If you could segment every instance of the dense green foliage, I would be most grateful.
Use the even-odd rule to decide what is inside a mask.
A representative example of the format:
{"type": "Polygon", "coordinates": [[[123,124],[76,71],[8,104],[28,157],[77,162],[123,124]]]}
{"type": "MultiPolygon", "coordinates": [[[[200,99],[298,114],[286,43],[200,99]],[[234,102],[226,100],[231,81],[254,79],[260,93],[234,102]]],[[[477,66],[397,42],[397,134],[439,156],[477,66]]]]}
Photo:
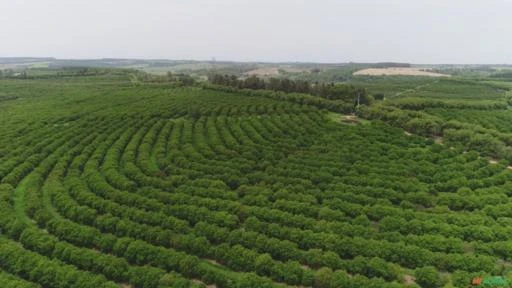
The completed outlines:
{"type": "MultiPolygon", "coordinates": [[[[508,153],[509,129],[481,110],[487,121],[479,122],[477,118],[462,122],[467,109],[451,114],[439,106],[423,111],[398,109],[392,100],[360,109],[359,114],[374,120],[353,124],[340,123],[341,115],[329,111],[343,111],[341,102],[312,95],[216,86],[184,86],[176,81],[134,81],[132,72],[114,72],[27,79],[3,79],[0,83],[0,163],[0,287],[160,287],[277,287],[294,286],[317,287],[437,287],[444,284],[467,288],[472,276],[507,274],[512,253],[511,201],[512,173],[504,161],[492,165],[484,156],[502,153],[508,153]],[[402,126],[418,134],[445,137],[443,145],[422,136],[405,135],[402,126]],[[478,141],[477,133],[496,141],[496,147],[478,141]]],[[[495,117],[510,118],[504,109],[495,117]]]]}
{"type": "Polygon", "coordinates": [[[208,77],[210,84],[234,87],[240,89],[267,90],[274,91],[278,91],[286,93],[293,93],[308,94],[331,100],[336,100],[344,104],[347,108],[351,107],[351,113],[357,105],[370,104],[372,99],[366,92],[364,88],[358,88],[350,84],[320,83],[314,83],[304,80],[291,80],[287,78],[271,78],[267,80],[258,77],[254,75],[244,79],[240,79],[234,75],[229,75],[213,74],[208,77]]]}
{"type": "Polygon", "coordinates": [[[486,81],[478,81],[442,79],[428,84],[421,85],[413,89],[409,89],[397,94],[383,103],[369,107],[363,107],[358,111],[360,115],[368,119],[380,119],[413,133],[422,135],[439,137],[445,144],[452,145],[465,150],[475,150],[485,156],[512,161],[512,136],[506,122],[510,117],[509,106],[511,102],[510,97],[510,82],[486,81]]]}
{"type": "Polygon", "coordinates": [[[366,96],[366,91],[362,88],[357,88],[350,84],[318,83],[314,83],[304,80],[292,80],[285,78],[271,78],[267,80],[253,76],[243,79],[239,79],[234,75],[226,75],[214,74],[209,76],[209,82],[218,85],[230,86],[242,89],[263,89],[276,91],[304,93],[315,95],[332,100],[344,100],[350,102],[355,102],[358,96],[362,98],[364,102],[363,104],[368,104],[365,98],[366,96]]]}

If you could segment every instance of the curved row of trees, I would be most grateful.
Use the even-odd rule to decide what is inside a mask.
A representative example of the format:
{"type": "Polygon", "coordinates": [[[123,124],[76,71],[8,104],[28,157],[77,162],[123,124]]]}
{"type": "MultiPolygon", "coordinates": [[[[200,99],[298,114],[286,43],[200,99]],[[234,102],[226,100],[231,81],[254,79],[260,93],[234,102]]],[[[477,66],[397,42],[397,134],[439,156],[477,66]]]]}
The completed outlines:
{"type": "MultiPolygon", "coordinates": [[[[314,96],[270,91],[236,90],[230,93],[194,88],[177,88],[162,97],[157,89],[143,98],[148,107],[141,107],[137,115],[115,113],[115,104],[96,115],[50,121],[44,132],[55,132],[41,141],[45,145],[31,145],[44,134],[29,131],[33,136],[20,137],[15,144],[28,149],[0,149],[0,193],[0,232],[9,239],[4,246],[9,258],[31,256],[48,265],[51,277],[42,279],[33,265],[19,271],[11,260],[4,270],[13,277],[49,286],[60,280],[52,269],[74,273],[98,285],[130,284],[134,287],[202,287],[211,284],[221,287],[273,287],[297,285],[320,287],[403,287],[405,275],[414,275],[418,285],[435,287],[444,283],[441,271],[458,287],[464,287],[474,274],[500,273],[505,269],[498,260],[512,257],[507,240],[512,234],[507,224],[510,217],[508,196],[512,174],[503,163],[491,165],[476,152],[463,153],[460,147],[450,148],[416,136],[410,136],[379,121],[357,125],[344,125],[332,120],[333,114],[320,111],[307,100],[330,105],[336,101],[314,96]]],[[[416,111],[366,111],[360,113],[374,113],[435,135],[438,118],[416,111]],[[415,118],[430,117],[427,126],[415,118]]],[[[441,123],[443,133],[455,124],[441,123]]]]}

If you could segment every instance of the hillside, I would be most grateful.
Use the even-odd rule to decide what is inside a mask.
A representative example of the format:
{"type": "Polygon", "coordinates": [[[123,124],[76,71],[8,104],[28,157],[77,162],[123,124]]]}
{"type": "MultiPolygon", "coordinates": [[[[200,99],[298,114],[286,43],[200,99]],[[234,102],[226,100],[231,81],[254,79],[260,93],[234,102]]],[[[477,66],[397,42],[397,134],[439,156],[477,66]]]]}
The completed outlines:
{"type": "Polygon", "coordinates": [[[473,277],[491,275],[510,276],[512,201],[512,169],[512,139],[509,84],[507,79],[441,79],[406,77],[359,77],[349,82],[372,95],[371,103],[355,108],[355,115],[340,114],[336,100],[310,95],[222,87],[171,81],[158,81],[135,70],[39,70],[25,76],[0,80],[0,287],[411,287],[468,287],[473,277]]]}

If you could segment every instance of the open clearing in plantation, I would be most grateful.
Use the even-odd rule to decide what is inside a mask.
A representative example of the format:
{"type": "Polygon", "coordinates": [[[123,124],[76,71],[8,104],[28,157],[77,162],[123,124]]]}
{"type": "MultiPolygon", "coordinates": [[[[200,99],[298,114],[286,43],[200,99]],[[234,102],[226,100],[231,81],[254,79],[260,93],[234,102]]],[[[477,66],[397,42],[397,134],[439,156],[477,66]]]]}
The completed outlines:
{"type": "Polygon", "coordinates": [[[381,76],[394,76],[398,75],[409,76],[418,76],[441,77],[451,77],[451,75],[432,72],[428,71],[423,68],[401,67],[392,67],[388,68],[372,68],[364,69],[354,72],[353,75],[358,75],[381,76]]]}
{"type": "Polygon", "coordinates": [[[279,66],[281,67],[265,67],[259,68],[246,72],[247,75],[252,76],[262,76],[260,77],[269,76],[277,76],[280,74],[280,70],[282,70],[289,73],[301,73],[307,71],[307,70],[299,68],[291,67],[279,66]]]}
{"type": "Polygon", "coordinates": [[[256,69],[246,72],[249,76],[255,75],[256,76],[275,76],[279,75],[279,69],[275,67],[266,67],[264,68],[260,68],[256,69]]]}

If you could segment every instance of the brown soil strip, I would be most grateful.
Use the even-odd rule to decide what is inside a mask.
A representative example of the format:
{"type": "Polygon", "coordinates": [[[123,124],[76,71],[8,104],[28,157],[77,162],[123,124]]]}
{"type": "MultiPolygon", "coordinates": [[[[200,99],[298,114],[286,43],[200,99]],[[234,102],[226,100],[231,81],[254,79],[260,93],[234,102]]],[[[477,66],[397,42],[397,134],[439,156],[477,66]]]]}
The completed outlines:
{"type": "Polygon", "coordinates": [[[403,75],[408,76],[417,76],[440,77],[451,77],[451,75],[444,74],[427,71],[427,69],[418,68],[400,67],[394,67],[390,68],[372,68],[364,69],[354,72],[353,75],[359,75],[382,76],[403,75]]]}

